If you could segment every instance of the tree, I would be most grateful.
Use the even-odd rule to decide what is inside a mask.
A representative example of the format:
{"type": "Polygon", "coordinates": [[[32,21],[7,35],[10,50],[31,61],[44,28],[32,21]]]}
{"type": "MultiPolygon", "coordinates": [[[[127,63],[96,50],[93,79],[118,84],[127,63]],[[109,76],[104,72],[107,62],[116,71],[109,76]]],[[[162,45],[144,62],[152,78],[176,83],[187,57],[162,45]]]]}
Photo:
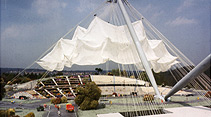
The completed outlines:
{"type": "Polygon", "coordinates": [[[95,68],[95,69],[99,75],[103,70],[104,69],[99,68],[95,68]]]}
{"type": "Polygon", "coordinates": [[[121,72],[123,74],[121,75],[127,77],[127,73],[126,70],[124,70],[121,72]]]}
{"type": "Polygon", "coordinates": [[[52,98],[51,101],[52,104],[60,104],[61,102],[61,98],[52,98]]]}
{"type": "Polygon", "coordinates": [[[120,76],[128,77],[127,74],[126,70],[123,70],[123,71],[119,69],[112,69],[111,72],[108,73],[108,75],[113,75],[118,76],[122,75],[120,76]]]}
{"type": "Polygon", "coordinates": [[[90,82],[86,84],[85,88],[81,87],[78,87],[76,90],[77,94],[78,94],[74,101],[76,101],[74,102],[81,107],[79,108],[83,110],[96,109],[98,105],[98,101],[101,96],[101,91],[98,87],[94,82],[90,82]]]}
{"type": "Polygon", "coordinates": [[[56,75],[63,75],[63,72],[59,71],[58,71],[56,75]]]}
{"type": "Polygon", "coordinates": [[[116,76],[120,76],[120,74],[119,69],[113,69],[112,68],[111,73],[116,76]]]}
{"type": "Polygon", "coordinates": [[[29,113],[23,117],[35,117],[35,114],[32,112],[29,113]]]}
{"type": "Polygon", "coordinates": [[[62,96],[61,101],[61,103],[67,103],[67,98],[64,96],[62,96]]]}
{"type": "Polygon", "coordinates": [[[0,100],[2,100],[2,99],[5,95],[6,91],[4,87],[6,83],[4,81],[2,77],[0,83],[0,89],[1,87],[0,92],[0,100]]]}

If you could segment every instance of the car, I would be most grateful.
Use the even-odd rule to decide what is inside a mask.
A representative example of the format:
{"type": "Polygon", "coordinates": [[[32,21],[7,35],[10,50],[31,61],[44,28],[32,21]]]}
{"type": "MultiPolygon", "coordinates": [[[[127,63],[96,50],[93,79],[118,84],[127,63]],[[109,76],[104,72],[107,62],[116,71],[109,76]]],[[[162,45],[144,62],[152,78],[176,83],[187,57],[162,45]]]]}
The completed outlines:
{"type": "Polygon", "coordinates": [[[66,104],[66,111],[70,112],[74,112],[74,107],[71,103],[67,103],[69,104],[66,104]]]}
{"type": "Polygon", "coordinates": [[[195,95],[193,94],[187,94],[186,97],[193,96],[195,95]]]}
{"type": "Polygon", "coordinates": [[[24,99],[25,100],[29,98],[25,96],[18,96],[20,97],[18,98],[23,100],[24,99]]]}
{"type": "Polygon", "coordinates": [[[21,107],[16,107],[16,109],[24,109],[21,107]]]}
{"type": "Polygon", "coordinates": [[[16,102],[14,100],[10,102],[13,104],[16,102]]]}
{"type": "Polygon", "coordinates": [[[44,111],[44,107],[43,106],[39,106],[38,108],[37,106],[37,111],[44,111]]]}
{"type": "Polygon", "coordinates": [[[106,107],[105,103],[99,103],[97,107],[97,109],[101,109],[106,107]]]}

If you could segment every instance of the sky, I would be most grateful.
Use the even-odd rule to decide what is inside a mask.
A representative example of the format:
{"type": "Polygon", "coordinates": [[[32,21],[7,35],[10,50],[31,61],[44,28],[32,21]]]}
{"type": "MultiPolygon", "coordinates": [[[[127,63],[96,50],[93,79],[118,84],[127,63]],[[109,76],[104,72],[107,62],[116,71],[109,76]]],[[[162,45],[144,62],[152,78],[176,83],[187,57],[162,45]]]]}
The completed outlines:
{"type": "MultiPolygon", "coordinates": [[[[50,47],[64,35],[68,31],[72,28],[88,14],[95,9],[102,3],[107,0],[1,0],[1,36],[0,47],[1,53],[0,58],[1,60],[0,67],[5,68],[25,68],[31,64],[50,47]]],[[[210,37],[211,27],[210,21],[211,11],[210,7],[211,3],[210,0],[128,0],[130,3],[164,35],[183,53],[195,64],[197,64],[201,61],[208,55],[211,53],[211,41],[210,37]]],[[[77,67],[72,68],[77,70],[77,67]]]]}

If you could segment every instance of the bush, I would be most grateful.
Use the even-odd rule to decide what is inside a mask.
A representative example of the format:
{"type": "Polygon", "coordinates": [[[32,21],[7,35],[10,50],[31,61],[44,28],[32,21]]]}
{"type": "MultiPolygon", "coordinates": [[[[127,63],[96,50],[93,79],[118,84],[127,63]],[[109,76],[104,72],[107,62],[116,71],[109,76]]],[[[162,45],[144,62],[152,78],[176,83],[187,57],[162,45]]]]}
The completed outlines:
{"type": "Polygon", "coordinates": [[[87,96],[94,100],[99,100],[99,99],[101,96],[101,91],[98,87],[94,82],[91,82],[87,84],[85,88],[87,91],[87,96]]]}
{"type": "Polygon", "coordinates": [[[15,109],[11,108],[7,110],[8,115],[10,116],[14,116],[15,114],[15,109]]]}
{"type": "Polygon", "coordinates": [[[0,117],[7,117],[7,110],[0,110],[0,117]]]}
{"type": "Polygon", "coordinates": [[[54,104],[54,102],[56,98],[52,98],[51,100],[51,104],[54,104]]]}
{"type": "Polygon", "coordinates": [[[76,89],[77,95],[77,96],[74,100],[77,105],[79,105],[81,110],[83,110],[96,109],[98,105],[98,101],[101,96],[101,91],[98,87],[94,82],[90,82],[86,84],[85,88],[81,87],[79,87],[76,89]]]}
{"type": "Polygon", "coordinates": [[[77,87],[76,89],[76,93],[79,95],[87,95],[88,93],[88,92],[85,88],[81,87],[77,87]]]}
{"type": "Polygon", "coordinates": [[[61,99],[61,103],[67,103],[67,99],[64,95],[61,99]]]}
{"type": "Polygon", "coordinates": [[[97,100],[92,100],[94,101],[91,101],[90,107],[91,109],[95,109],[98,105],[99,104],[97,100]]]}
{"type": "Polygon", "coordinates": [[[15,116],[15,109],[9,108],[11,109],[5,110],[0,110],[0,117],[6,117],[15,116]]]}
{"type": "Polygon", "coordinates": [[[83,110],[87,110],[92,109],[90,107],[91,99],[89,97],[85,97],[85,98],[81,104],[80,105],[80,109],[83,110]]]}
{"type": "Polygon", "coordinates": [[[61,98],[56,98],[54,102],[54,104],[60,104],[61,102],[61,98]]]}
{"type": "Polygon", "coordinates": [[[211,91],[208,91],[205,95],[205,97],[211,98],[211,91]]]}
{"type": "Polygon", "coordinates": [[[61,98],[53,98],[52,100],[51,98],[51,103],[54,104],[60,104],[61,102],[61,98]]]}
{"type": "Polygon", "coordinates": [[[153,101],[154,100],[154,96],[149,94],[148,94],[144,95],[144,96],[143,100],[146,101],[153,101]]]}
{"type": "Polygon", "coordinates": [[[23,117],[35,117],[35,114],[32,112],[29,113],[23,117]]]}
{"type": "Polygon", "coordinates": [[[84,100],[85,95],[77,95],[77,96],[74,100],[77,105],[81,105],[81,104],[84,100]]]}
{"type": "Polygon", "coordinates": [[[98,100],[92,100],[91,98],[87,97],[85,97],[84,101],[81,103],[80,108],[82,110],[96,109],[99,103],[98,104],[98,100]]]}

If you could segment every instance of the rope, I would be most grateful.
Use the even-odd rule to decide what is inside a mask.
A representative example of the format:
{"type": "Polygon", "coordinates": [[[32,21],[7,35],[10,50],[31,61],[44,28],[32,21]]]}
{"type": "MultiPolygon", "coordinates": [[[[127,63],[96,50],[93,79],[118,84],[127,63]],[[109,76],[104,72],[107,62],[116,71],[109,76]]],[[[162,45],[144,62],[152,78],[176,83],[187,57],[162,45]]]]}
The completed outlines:
{"type": "MultiPolygon", "coordinates": [[[[51,48],[49,48],[40,56],[30,65],[25,68],[20,72],[19,73],[19,74],[9,81],[11,81],[11,82],[22,74],[25,70],[30,68],[39,60],[49,51],[57,44],[57,42],[55,43],[51,46],[49,47],[51,48]]],[[[68,34],[72,32],[76,27],[84,21],[90,16],[101,8],[102,8],[102,6],[107,2],[103,2],[97,9],[92,12],[82,20],[75,26],[71,29],[64,35],[59,39],[61,39],[65,38],[68,34]]]]}
{"type": "Polygon", "coordinates": [[[102,8],[102,6],[107,2],[103,2],[99,7],[96,8],[98,9],[96,9],[88,15],[76,25],[71,29],[64,35],[60,38],[64,38],[70,33],[78,26],[80,25],[78,24],[80,24],[86,20],[86,19],[92,15],[101,8],[102,8]]]}

